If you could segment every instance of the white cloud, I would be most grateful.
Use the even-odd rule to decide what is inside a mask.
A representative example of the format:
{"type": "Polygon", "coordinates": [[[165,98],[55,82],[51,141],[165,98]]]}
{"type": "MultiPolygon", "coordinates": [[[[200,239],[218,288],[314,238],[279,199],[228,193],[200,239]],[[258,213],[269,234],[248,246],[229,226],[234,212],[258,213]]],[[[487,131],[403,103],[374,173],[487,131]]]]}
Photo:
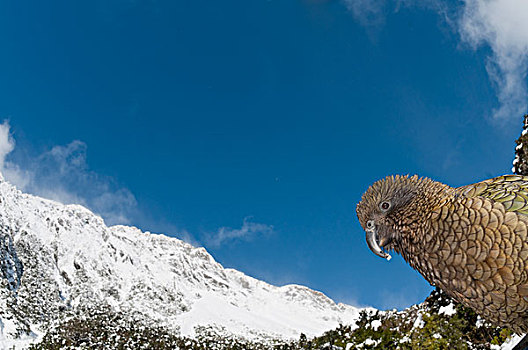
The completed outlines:
{"type": "MultiPolygon", "coordinates": [[[[152,218],[139,211],[136,199],[132,192],[126,188],[119,186],[113,178],[99,174],[89,169],[87,162],[87,146],[84,142],[77,140],[63,146],[55,146],[39,155],[17,162],[12,161],[12,153],[15,149],[15,141],[11,133],[9,122],[5,120],[0,126],[0,172],[7,181],[15,185],[22,191],[67,204],[80,204],[101,215],[107,224],[133,224],[137,225],[141,222],[147,225],[149,229],[175,236],[195,246],[203,245],[193,235],[186,230],[167,222],[162,218],[152,218]]],[[[207,237],[207,242],[212,246],[218,246],[224,242],[239,239],[246,239],[259,235],[265,235],[273,232],[273,226],[252,222],[246,216],[240,229],[233,229],[225,227],[220,228],[216,233],[207,237]]]]}
{"type": "Polygon", "coordinates": [[[244,218],[242,227],[239,229],[234,229],[226,227],[221,227],[217,232],[206,239],[206,242],[209,246],[216,247],[227,241],[231,241],[239,239],[247,239],[253,237],[257,235],[270,235],[273,231],[273,226],[259,223],[252,222],[250,221],[251,217],[244,218]]]}
{"type": "Polygon", "coordinates": [[[344,0],[347,7],[352,13],[357,21],[361,24],[365,26],[377,26],[383,24],[385,20],[385,12],[387,5],[388,0],[344,0]]]}
{"type": "Polygon", "coordinates": [[[3,168],[5,161],[5,157],[13,150],[15,146],[15,142],[10,133],[10,126],[7,120],[0,124],[0,167],[3,168]]]}
{"type": "Polygon", "coordinates": [[[500,105],[493,114],[496,119],[505,119],[511,117],[517,118],[527,112],[528,98],[526,83],[526,78],[528,59],[528,2],[515,0],[465,0],[465,5],[459,23],[459,29],[462,39],[474,48],[484,45],[490,46],[492,52],[487,63],[487,71],[497,90],[497,94],[500,105]]]}
{"type": "Polygon", "coordinates": [[[90,170],[86,162],[87,145],[80,141],[76,140],[65,146],[54,146],[49,150],[19,165],[5,159],[15,149],[15,142],[10,132],[10,124],[5,120],[0,126],[0,169],[5,179],[23,191],[67,204],[80,204],[87,207],[104,218],[107,224],[128,224],[132,216],[137,213],[137,203],[133,194],[127,189],[119,186],[112,178],[98,174],[90,170]]]}
{"type": "MultiPolygon", "coordinates": [[[[493,110],[492,115],[495,120],[517,119],[528,111],[527,73],[528,65],[528,2],[516,0],[465,0],[461,3],[455,3],[444,0],[395,0],[391,2],[396,12],[402,5],[408,7],[420,7],[433,10],[455,31],[459,32],[461,40],[475,50],[481,47],[487,47],[492,51],[487,59],[486,66],[489,77],[496,91],[499,107],[493,110]]],[[[386,0],[343,0],[358,22],[366,26],[371,26],[375,24],[383,24],[390,7],[386,0]]]]}
{"type": "MultiPolygon", "coordinates": [[[[87,162],[87,146],[84,142],[77,140],[63,146],[55,146],[39,155],[17,162],[12,161],[15,142],[10,130],[10,125],[8,121],[4,121],[0,126],[0,175],[23,191],[66,204],[80,204],[101,215],[108,225],[119,224],[146,224],[147,229],[165,233],[183,240],[195,246],[202,246],[201,242],[186,230],[166,221],[162,218],[153,218],[139,211],[136,199],[132,192],[126,188],[119,186],[113,178],[99,174],[89,169],[87,162]]],[[[246,239],[259,235],[266,235],[273,232],[272,226],[250,221],[251,217],[245,217],[241,229],[233,229],[225,227],[220,228],[215,234],[209,235],[206,239],[211,246],[218,246],[224,242],[239,239],[246,239]]]]}

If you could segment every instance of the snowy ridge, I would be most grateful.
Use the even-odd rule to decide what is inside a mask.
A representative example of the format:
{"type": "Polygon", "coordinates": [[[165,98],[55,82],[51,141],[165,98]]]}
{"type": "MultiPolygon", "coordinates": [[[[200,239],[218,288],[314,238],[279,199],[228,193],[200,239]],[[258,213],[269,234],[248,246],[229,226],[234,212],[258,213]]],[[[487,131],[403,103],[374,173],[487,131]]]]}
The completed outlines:
{"type": "Polygon", "coordinates": [[[274,286],[232,269],[225,269],[203,248],[196,248],[178,239],[142,231],[133,227],[119,226],[107,227],[102,219],[82,206],[62,204],[23,193],[2,179],[0,183],[0,345],[14,344],[17,339],[36,336],[65,310],[69,310],[92,304],[106,304],[115,309],[170,328],[193,337],[196,326],[214,325],[232,334],[252,339],[265,337],[297,338],[301,332],[309,336],[318,335],[343,323],[350,324],[357,319],[360,309],[345,304],[337,304],[323,294],[298,285],[274,286]]]}

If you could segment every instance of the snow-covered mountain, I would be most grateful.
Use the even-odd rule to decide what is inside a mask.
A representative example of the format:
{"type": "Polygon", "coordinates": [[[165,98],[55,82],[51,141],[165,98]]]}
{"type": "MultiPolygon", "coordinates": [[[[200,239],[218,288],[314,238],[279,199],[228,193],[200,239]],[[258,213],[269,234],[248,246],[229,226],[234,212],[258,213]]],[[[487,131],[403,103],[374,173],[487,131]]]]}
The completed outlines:
{"type": "Polygon", "coordinates": [[[231,334],[248,338],[297,338],[302,331],[307,335],[317,335],[342,323],[349,324],[356,320],[360,310],[349,305],[337,304],[322,293],[297,285],[278,287],[253,278],[233,269],[225,269],[203,248],[196,248],[178,239],[142,231],[134,227],[118,226],[107,227],[101,218],[83,207],[63,204],[22,193],[6,181],[0,178],[0,345],[8,346],[36,338],[64,312],[92,305],[107,305],[115,310],[192,337],[196,326],[214,325],[231,334]]]}

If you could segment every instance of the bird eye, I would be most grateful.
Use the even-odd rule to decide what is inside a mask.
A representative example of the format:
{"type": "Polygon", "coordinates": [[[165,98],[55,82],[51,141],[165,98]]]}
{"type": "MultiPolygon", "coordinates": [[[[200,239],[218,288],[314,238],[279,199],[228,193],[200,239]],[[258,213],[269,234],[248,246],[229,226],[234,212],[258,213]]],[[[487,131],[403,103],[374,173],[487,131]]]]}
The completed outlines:
{"type": "Polygon", "coordinates": [[[373,220],[369,220],[368,222],[367,220],[366,227],[369,229],[373,229],[374,227],[374,222],[373,220]]]}
{"type": "Polygon", "coordinates": [[[391,206],[390,202],[385,201],[380,204],[380,209],[383,211],[387,211],[391,206]]]}

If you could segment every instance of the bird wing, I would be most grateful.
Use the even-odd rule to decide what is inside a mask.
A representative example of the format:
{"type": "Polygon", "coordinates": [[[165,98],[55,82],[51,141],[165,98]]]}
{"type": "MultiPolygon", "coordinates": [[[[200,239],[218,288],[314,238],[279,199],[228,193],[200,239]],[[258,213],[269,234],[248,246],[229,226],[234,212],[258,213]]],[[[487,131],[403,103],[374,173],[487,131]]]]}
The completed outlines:
{"type": "Polygon", "coordinates": [[[457,191],[459,194],[468,198],[481,197],[487,198],[500,203],[504,206],[504,210],[528,215],[528,176],[514,175],[504,175],[498,177],[458,188],[457,191]]]}

